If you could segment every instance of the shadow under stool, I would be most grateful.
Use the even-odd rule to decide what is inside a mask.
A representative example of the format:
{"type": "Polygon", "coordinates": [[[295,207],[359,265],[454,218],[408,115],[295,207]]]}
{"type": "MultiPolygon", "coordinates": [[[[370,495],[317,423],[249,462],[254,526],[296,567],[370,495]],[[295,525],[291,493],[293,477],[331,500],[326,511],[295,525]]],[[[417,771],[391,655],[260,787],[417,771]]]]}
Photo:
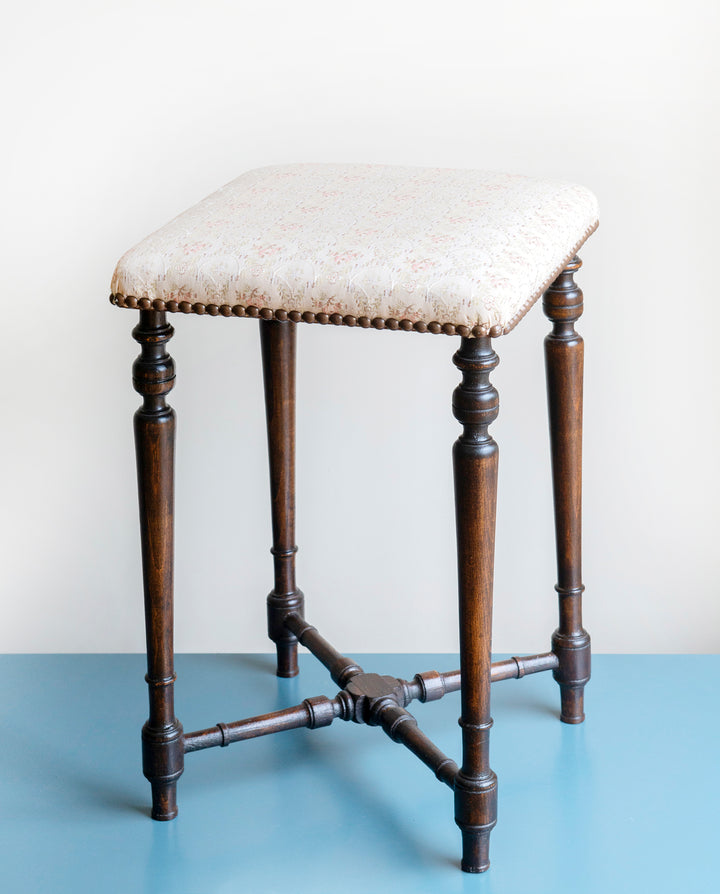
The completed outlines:
{"type": "Polygon", "coordinates": [[[152,818],[168,821],[177,815],[176,786],[188,753],[294,728],[327,726],[337,719],[378,726],[420,758],[454,793],[455,819],[463,836],[462,870],[480,873],[489,867],[489,835],[496,822],[497,781],[489,763],[490,683],[550,669],[560,686],[562,721],[575,724],[584,720],[583,691],[590,675],[590,640],[581,621],[581,476],[583,341],[573,327],[583,310],[582,293],[572,278],[580,265],[576,252],[597,226],[597,204],[591,192],[577,185],[481,171],[366,165],[298,164],[249,171],[170,222],[121,257],[113,277],[111,303],[140,311],[133,333],[142,350],[133,367],[133,384],[144,400],[135,421],[147,645],[149,718],[142,730],[143,770],[152,787],[152,818]],[[301,322],[448,335],[460,340],[452,359],[463,377],[453,395],[452,410],[463,429],[453,448],[459,589],[460,669],[448,672],[426,671],[407,681],[367,672],[335,649],[304,617],[304,599],[295,579],[295,325],[301,322]],[[297,643],[301,643],[325,666],[341,691],[333,698],[311,696],[295,707],[186,734],[175,716],[173,698],[173,478],[175,414],[165,401],[176,374],[166,346],[173,333],[166,313],[259,318],[266,405],[272,509],[274,587],[267,600],[269,638],[276,644],[278,676],[297,675],[297,643]],[[489,378],[498,361],[491,340],[512,330],[540,296],[553,329],[545,340],[558,570],[559,624],[547,653],[491,663],[491,629],[498,448],[488,430],[498,413],[498,395],[489,378]],[[462,763],[460,768],[423,734],[407,707],[413,700],[432,701],[459,689],[461,696],[462,763]]]}

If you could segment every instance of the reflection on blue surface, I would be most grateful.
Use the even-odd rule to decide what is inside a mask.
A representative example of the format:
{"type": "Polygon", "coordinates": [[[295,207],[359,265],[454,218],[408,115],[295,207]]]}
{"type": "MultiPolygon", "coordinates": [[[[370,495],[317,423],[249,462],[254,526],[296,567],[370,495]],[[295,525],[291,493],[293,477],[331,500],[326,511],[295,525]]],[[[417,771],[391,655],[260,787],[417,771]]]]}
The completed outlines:
{"type": "MultiPolygon", "coordinates": [[[[715,680],[720,669],[720,656],[597,656],[587,694],[587,723],[577,727],[559,723],[557,687],[549,673],[498,683],[493,689],[492,765],[499,778],[499,820],[491,840],[492,869],[480,877],[459,872],[460,835],[453,821],[452,795],[419,761],[376,729],[338,722],[328,729],[294,731],[189,755],[179,787],[180,816],[172,823],[149,820],[149,788],[140,771],[139,731],[146,712],[143,656],[43,656],[0,656],[2,759],[0,766],[0,890],[11,892],[178,892],[198,894],[221,892],[414,892],[481,892],[487,894],[651,891],[655,892],[717,891],[712,855],[716,849],[720,769],[717,753],[720,725],[715,680]]],[[[278,680],[270,656],[178,655],[177,715],[189,730],[285,707],[312,695],[337,693],[325,670],[311,656],[301,656],[300,678],[278,680]]],[[[413,704],[420,725],[447,754],[459,759],[458,694],[428,705],[413,704]]],[[[361,655],[365,669],[409,678],[420,670],[456,668],[454,656],[361,655]]]]}

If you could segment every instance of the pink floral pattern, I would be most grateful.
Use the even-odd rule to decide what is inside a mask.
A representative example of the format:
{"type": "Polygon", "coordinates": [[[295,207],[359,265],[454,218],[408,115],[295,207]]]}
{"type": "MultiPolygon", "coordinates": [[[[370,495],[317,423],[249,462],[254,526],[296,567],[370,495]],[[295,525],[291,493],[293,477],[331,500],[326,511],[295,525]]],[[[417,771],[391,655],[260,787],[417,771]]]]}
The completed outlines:
{"type": "Polygon", "coordinates": [[[578,185],[483,171],[366,165],[304,164],[263,168],[247,172],[149,236],[120,259],[110,286],[114,295],[207,305],[238,305],[294,311],[450,323],[499,334],[512,327],[597,225],[597,201],[590,191],[578,185]]]}

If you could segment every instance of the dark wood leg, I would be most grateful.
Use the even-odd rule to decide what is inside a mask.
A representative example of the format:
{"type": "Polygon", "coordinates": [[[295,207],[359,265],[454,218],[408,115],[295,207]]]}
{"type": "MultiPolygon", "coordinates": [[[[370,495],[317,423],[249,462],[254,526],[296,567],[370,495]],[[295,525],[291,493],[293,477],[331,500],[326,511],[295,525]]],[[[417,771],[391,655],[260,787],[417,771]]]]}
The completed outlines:
{"type": "Polygon", "coordinates": [[[583,309],[583,294],[572,279],[582,263],[576,257],[564,270],[544,295],[543,304],[544,312],[553,324],[552,332],[545,338],[545,350],[554,499],[558,578],[557,590],[559,597],[559,626],[552,638],[552,648],[559,660],[559,667],[553,672],[561,690],[561,720],[567,723],[581,723],[584,719],[583,690],[590,677],[590,637],[582,626],[581,526],[582,468],[583,341],[573,328],[583,309]]]}
{"type": "Polygon", "coordinates": [[[141,353],[133,365],[133,386],[143,397],[143,405],[135,414],[134,423],[138,482],[145,607],[149,701],[149,718],[142,730],[143,770],[152,787],[152,817],[157,820],[169,820],[177,816],[176,785],[184,764],[183,731],[174,714],[173,623],[173,492],[175,415],[164,399],[174,385],[174,363],[166,351],[166,344],[174,332],[161,312],[141,311],[139,323],[133,331],[133,337],[141,344],[141,353]]]}
{"type": "Polygon", "coordinates": [[[285,620],[290,612],[302,616],[304,609],[304,596],[296,586],[295,573],[295,455],[295,382],[296,324],[290,321],[260,320],[260,329],[265,395],[270,475],[274,564],[274,589],[267,597],[269,637],[275,642],[277,650],[277,676],[292,677],[298,673],[297,656],[297,638],[285,627],[285,620]]]}
{"type": "Polygon", "coordinates": [[[487,428],[498,415],[498,395],[488,376],[498,363],[489,338],[462,338],[460,349],[452,359],[464,376],[453,396],[453,413],[464,429],[453,449],[458,557],[461,666],[461,716],[463,763],[455,781],[455,817],[463,838],[462,869],[467,872],[483,872],[489,867],[489,837],[497,819],[497,779],[489,764],[489,734],[492,723],[490,714],[492,606],[498,455],[498,448],[487,428]]]}

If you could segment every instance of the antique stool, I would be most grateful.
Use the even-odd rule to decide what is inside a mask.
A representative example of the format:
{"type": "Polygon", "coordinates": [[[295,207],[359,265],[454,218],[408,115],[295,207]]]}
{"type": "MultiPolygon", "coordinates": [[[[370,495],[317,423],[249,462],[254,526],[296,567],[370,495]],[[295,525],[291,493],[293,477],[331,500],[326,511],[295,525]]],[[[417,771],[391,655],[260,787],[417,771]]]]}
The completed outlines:
{"type": "Polygon", "coordinates": [[[454,792],[455,818],[463,837],[462,870],[479,873],[488,868],[489,835],[496,822],[497,780],[489,765],[490,683],[550,669],[561,689],[561,719],[568,724],[583,721],[583,691],[590,674],[590,640],[581,623],[581,470],[583,345],[573,326],[583,310],[582,293],[572,279],[580,264],[575,253],[597,226],[597,202],[590,192],[577,185],[488,172],[367,165],[302,164],[264,168],[246,173],[170,222],[123,256],[113,276],[111,303],[141,311],[133,335],[142,348],[133,368],[133,383],[144,399],[135,421],[148,661],[149,718],[142,731],[144,773],[152,785],[152,818],[167,821],[176,816],[176,786],[187,753],[297,727],[320,728],[340,719],[377,726],[420,758],[454,792]],[[453,396],[453,413],[464,429],[453,447],[460,611],[460,671],[419,673],[410,681],[368,673],[333,648],[305,619],[303,595],[296,585],[294,516],[295,340],[298,322],[457,335],[461,343],[453,358],[463,377],[453,396]],[[186,734],[175,716],[173,700],[173,499],[174,411],[165,403],[176,374],[166,346],[174,331],[165,319],[167,311],[260,319],[270,470],[275,585],[267,600],[269,636],[277,647],[277,674],[286,678],[296,674],[298,641],[319,658],[341,690],[335,698],[311,697],[295,707],[186,734]],[[554,325],[545,342],[555,513],[560,621],[548,653],[491,663],[491,626],[498,448],[487,429],[498,414],[498,393],[488,379],[498,360],[490,340],[510,331],[544,292],[543,309],[554,325]],[[421,732],[406,706],[414,699],[430,702],[458,689],[461,693],[462,765],[460,769],[421,732]]]}

